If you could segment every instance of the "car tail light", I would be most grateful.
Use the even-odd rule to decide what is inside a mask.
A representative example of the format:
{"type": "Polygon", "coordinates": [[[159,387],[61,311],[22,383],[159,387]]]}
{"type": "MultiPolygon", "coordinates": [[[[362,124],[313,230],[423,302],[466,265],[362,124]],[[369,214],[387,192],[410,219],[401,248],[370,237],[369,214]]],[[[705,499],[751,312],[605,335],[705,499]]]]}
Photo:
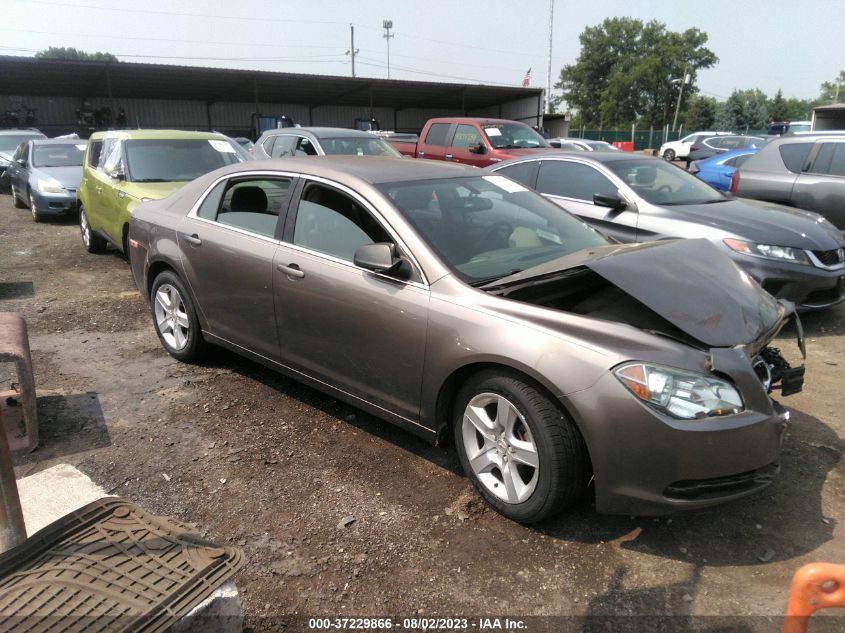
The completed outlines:
{"type": "Polygon", "coordinates": [[[731,180],[729,188],[729,192],[736,194],[740,180],[740,172],[737,168],[733,174],[731,180]]]}

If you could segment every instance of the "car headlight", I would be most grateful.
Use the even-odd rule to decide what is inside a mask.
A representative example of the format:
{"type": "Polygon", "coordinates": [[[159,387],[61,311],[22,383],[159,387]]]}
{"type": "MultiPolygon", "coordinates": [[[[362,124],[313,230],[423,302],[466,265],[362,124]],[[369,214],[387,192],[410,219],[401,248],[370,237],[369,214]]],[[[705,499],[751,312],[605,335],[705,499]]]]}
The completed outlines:
{"type": "Polygon", "coordinates": [[[811,261],[803,250],[791,247],[761,244],[730,238],[722,240],[733,251],[748,255],[800,264],[812,265],[811,261]]]}
{"type": "Polygon", "coordinates": [[[58,181],[52,180],[38,179],[36,183],[36,188],[39,192],[46,193],[64,193],[65,189],[58,181]]]}
{"type": "Polygon", "coordinates": [[[617,368],[613,374],[638,398],[660,411],[677,418],[689,420],[736,414],[744,409],[742,398],[734,386],[725,380],[711,376],[645,363],[631,363],[617,368]]]}

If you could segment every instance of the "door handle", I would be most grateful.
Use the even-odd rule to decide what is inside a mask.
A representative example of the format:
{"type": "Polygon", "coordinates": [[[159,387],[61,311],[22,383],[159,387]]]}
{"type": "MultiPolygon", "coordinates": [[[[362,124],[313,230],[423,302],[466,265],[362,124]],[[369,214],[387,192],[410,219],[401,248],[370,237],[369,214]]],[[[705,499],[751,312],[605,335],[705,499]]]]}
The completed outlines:
{"type": "Polygon", "coordinates": [[[197,233],[192,235],[184,235],[184,239],[189,243],[194,246],[199,246],[202,244],[202,240],[198,237],[197,233]]]}
{"type": "Polygon", "coordinates": [[[453,159],[453,155],[451,154],[446,154],[445,157],[446,160],[451,160],[453,159]]]}
{"type": "Polygon", "coordinates": [[[277,270],[284,273],[291,279],[300,279],[304,278],[305,274],[299,267],[297,264],[293,263],[289,265],[277,264],[277,270]]]}

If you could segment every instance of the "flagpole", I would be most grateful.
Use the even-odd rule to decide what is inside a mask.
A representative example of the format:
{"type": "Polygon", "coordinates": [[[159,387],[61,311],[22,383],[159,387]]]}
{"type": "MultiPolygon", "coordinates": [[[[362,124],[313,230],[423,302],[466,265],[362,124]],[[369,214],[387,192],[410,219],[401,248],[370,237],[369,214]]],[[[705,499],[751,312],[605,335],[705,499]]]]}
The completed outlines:
{"type": "Polygon", "coordinates": [[[548,57],[547,86],[545,96],[545,112],[549,113],[550,96],[552,83],[551,77],[552,69],[552,46],[553,24],[554,4],[554,0],[550,0],[549,13],[549,32],[548,57]]]}

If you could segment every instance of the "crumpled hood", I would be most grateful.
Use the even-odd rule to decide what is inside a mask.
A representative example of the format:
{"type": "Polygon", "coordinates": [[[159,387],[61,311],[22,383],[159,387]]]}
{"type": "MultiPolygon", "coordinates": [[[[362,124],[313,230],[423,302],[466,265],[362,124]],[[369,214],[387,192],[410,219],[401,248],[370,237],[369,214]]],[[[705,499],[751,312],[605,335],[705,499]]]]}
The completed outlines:
{"type": "Polygon", "coordinates": [[[772,203],[748,199],[732,199],[716,204],[684,205],[665,207],[678,217],[705,225],[709,224],[749,239],[757,243],[792,247],[807,250],[831,250],[841,247],[845,242],[840,231],[832,224],[816,213],[772,203]]]}
{"type": "Polygon", "coordinates": [[[522,283],[535,278],[548,278],[574,268],[587,267],[648,307],[688,335],[710,347],[729,347],[749,344],[772,332],[785,317],[789,304],[780,303],[706,238],[689,240],[671,240],[632,245],[610,245],[587,249],[520,272],[484,286],[486,290],[522,283]]]}

